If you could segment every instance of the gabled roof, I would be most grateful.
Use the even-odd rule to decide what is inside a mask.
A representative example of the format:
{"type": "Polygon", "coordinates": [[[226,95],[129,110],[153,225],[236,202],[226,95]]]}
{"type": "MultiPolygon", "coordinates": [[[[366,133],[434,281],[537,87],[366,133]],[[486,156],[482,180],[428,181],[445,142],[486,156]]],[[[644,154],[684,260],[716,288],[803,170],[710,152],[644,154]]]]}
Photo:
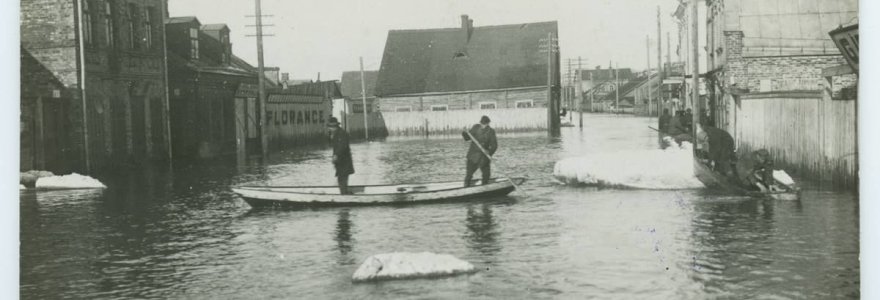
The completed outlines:
{"type": "MultiPolygon", "coordinates": [[[[341,91],[343,96],[349,98],[362,98],[362,90],[361,75],[360,71],[347,71],[342,74],[341,81],[341,91]]],[[[378,77],[379,71],[364,71],[364,85],[367,97],[373,97],[377,79],[378,77]]]]}
{"type": "Polygon", "coordinates": [[[376,95],[418,94],[423,93],[464,91],[542,86],[547,84],[547,54],[539,51],[540,40],[546,38],[550,32],[555,37],[558,30],[557,21],[549,22],[477,27],[473,27],[472,33],[468,39],[468,30],[461,28],[414,30],[393,30],[389,31],[375,90],[376,95]]]}
{"type": "Polygon", "coordinates": [[[229,29],[227,25],[223,23],[220,23],[216,24],[209,24],[201,25],[200,29],[203,30],[220,30],[224,29],[224,28],[228,30],[229,29]]]}
{"type": "Polygon", "coordinates": [[[309,95],[325,97],[329,97],[335,99],[342,98],[343,96],[341,92],[337,81],[322,81],[318,82],[304,83],[290,86],[285,90],[289,93],[299,95],[309,95]]]}
{"type": "Polygon", "coordinates": [[[195,21],[195,22],[201,24],[195,16],[184,16],[182,17],[174,17],[168,18],[165,22],[165,24],[170,24],[187,23],[195,21]]]}

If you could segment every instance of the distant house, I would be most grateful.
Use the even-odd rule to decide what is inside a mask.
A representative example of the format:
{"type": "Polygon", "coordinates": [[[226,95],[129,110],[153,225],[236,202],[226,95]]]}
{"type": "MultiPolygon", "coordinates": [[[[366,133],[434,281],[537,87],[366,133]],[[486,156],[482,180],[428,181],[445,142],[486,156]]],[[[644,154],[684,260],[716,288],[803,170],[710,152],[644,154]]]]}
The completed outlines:
{"type": "Polygon", "coordinates": [[[363,81],[361,81],[361,71],[348,71],[342,73],[341,82],[341,89],[344,99],[334,103],[334,115],[338,117],[348,131],[359,138],[363,134],[365,110],[368,118],[369,133],[371,137],[382,137],[388,135],[383,118],[377,107],[377,103],[375,95],[375,89],[379,71],[363,71],[363,81]],[[366,109],[364,109],[364,102],[366,102],[366,109]]]}
{"type": "Polygon", "coordinates": [[[197,18],[192,16],[169,18],[166,23],[169,87],[171,115],[171,128],[174,133],[172,137],[174,156],[182,158],[207,158],[244,152],[249,147],[255,152],[259,146],[256,118],[257,80],[257,69],[233,55],[229,35],[231,30],[224,24],[214,24],[202,25],[197,18]]]}
{"type": "MultiPolygon", "coordinates": [[[[460,28],[405,30],[393,30],[389,32],[380,69],[378,74],[375,92],[381,112],[467,110],[546,107],[548,103],[547,83],[548,69],[548,54],[540,52],[540,42],[550,34],[555,37],[558,31],[556,22],[550,22],[474,27],[473,20],[463,15],[460,28]]],[[[554,58],[552,69],[556,87],[559,76],[558,59],[554,58]]]]}
{"type": "Polygon", "coordinates": [[[614,92],[617,84],[623,85],[636,77],[630,68],[610,69],[600,69],[598,66],[596,69],[588,70],[581,70],[580,81],[582,91],[589,91],[594,93],[593,97],[604,97],[610,93],[614,92]]]}
{"type": "Polygon", "coordinates": [[[365,97],[367,103],[367,113],[374,112],[375,88],[379,71],[364,71],[363,89],[360,71],[348,71],[342,73],[341,84],[341,91],[343,96],[347,101],[345,112],[350,113],[362,113],[364,110],[362,103],[365,97]]]}

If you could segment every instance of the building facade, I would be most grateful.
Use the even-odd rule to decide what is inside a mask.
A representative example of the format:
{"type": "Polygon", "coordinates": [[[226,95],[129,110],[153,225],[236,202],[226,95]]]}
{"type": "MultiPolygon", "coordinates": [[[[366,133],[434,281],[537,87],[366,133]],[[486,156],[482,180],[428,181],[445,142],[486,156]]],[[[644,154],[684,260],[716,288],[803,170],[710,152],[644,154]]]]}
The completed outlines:
{"type": "MultiPolygon", "coordinates": [[[[540,118],[547,122],[556,119],[558,125],[558,114],[548,114],[548,107],[559,107],[559,65],[558,52],[550,53],[541,50],[541,44],[546,43],[548,35],[555,38],[557,34],[557,22],[551,22],[475,27],[472,20],[462,15],[461,28],[410,30],[393,30],[389,32],[376,84],[377,105],[387,122],[399,123],[388,117],[400,115],[387,113],[407,113],[473,110],[507,110],[526,109],[534,111],[532,118],[540,118]]],[[[444,124],[435,124],[441,129],[444,124]]],[[[514,120],[509,120],[512,127],[514,120]]]]}
{"type": "Polygon", "coordinates": [[[201,24],[196,17],[176,17],[167,19],[165,27],[168,40],[169,83],[171,110],[171,127],[173,131],[173,147],[175,157],[181,159],[202,159],[258,151],[260,143],[257,135],[256,108],[258,73],[256,69],[234,55],[229,38],[230,30],[225,24],[201,24]]]}
{"type": "Polygon", "coordinates": [[[856,98],[855,89],[858,81],[856,73],[836,72],[831,76],[827,71],[846,67],[847,62],[828,34],[833,30],[858,21],[858,0],[829,1],[817,0],[788,1],[727,0],[707,0],[707,45],[706,60],[709,70],[705,76],[709,122],[731,133],[737,142],[738,152],[742,153],[763,148],[769,150],[778,164],[800,175],[834,183],[840,187],[852,187],[857,180],[856,98]]]}
{"type": "Polygon", "coordinates": [[[165,69],[163,20],[167,17],[166,0],[24,0],[20,2],[21,13],[22,81],[22,96],[21,101],[23,130],[34,130],[30,133],[22,133],[23,137],[30,137],[21,150],[24,157],[30,157],[33,167],[43,167],[56,172],[96,172],[122,166],[170,159],[170,134],[165,69]],[[33,76],[39,77],[40,85],[26,79],[33,76]]]}

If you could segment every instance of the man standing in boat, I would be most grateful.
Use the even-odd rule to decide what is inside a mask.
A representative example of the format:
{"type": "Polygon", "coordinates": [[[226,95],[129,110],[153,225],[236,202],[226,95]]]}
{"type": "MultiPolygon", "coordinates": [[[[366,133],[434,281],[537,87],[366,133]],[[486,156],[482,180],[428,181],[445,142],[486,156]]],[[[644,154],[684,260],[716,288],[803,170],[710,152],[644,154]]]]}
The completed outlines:
{"type": "Polygon", "coordinates": [[[482,184],[487,184],[491,177],[491,168],[490,170],[491,157],[496,151],[498,146],[496,136],[494,129],[489,126],[490,120],[488,116],[482,116],[479,124],[473,125],[471,129],[461,133],[464,139],[471,142],[467,155],[466,168],[466,173],[464,187],[472,186],[473,173],[479,168],[482,175],[482,184]],[[482,153],[484,149],[486,153],[482,153]]]}
{"type": "Polygon", "coordinates": [[[333,156],[332,161],[335,167],[337,180],[341,195],[347,195],[352,194],[348,188],[348,181],[349,175],[354,173],[353,165],[350,147],[349,136],[347,132],[339,127],[339,122],[335,117],[331,117],[328,124],[330,144],[333,150],[333,156]]]}

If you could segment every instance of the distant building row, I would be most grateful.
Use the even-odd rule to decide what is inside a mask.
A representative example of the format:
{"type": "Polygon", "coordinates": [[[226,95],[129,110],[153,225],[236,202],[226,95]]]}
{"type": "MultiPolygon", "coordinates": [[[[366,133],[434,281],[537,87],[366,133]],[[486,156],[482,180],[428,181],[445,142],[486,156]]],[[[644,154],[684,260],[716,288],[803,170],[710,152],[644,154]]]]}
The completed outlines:
{"type": "MultiPolygon", "coordinates": [[[[257,135],[258,118],[256,108],[258,70],[233,54],[227,25],[221,24],[202,24],[194,17],[168,18],[167,0],[22,0],[21,5],[21,169],[46,169],[58,172],[110,170],[119,165],[148,164],[174,159],[205,158],[237,153],[242,154],[258,150],[257,135]]],[[[276,76],[269,83],[265,125],[271,149],[316,139],[323,133],[323,125],[330,113],[330,98],[342,97],[334,83],[327,89],[285,87],[276,76]]]]}

